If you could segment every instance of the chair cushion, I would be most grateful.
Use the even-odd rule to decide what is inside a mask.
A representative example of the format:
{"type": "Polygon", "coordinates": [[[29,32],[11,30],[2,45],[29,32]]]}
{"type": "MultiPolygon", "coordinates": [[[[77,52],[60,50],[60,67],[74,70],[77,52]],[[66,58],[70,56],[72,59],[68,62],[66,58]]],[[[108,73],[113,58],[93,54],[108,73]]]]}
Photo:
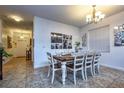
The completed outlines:
{"type": "MultiPolygon", "coordinates": [[[[74,68],[74,64],[67,64],[67,67],[73,69],[74,68]]],[[[75,66],[76,68],[77,69],[82,67],[82,65],[79,65],[75,66]]]]}
{"type": "Polygon", "coordinates": [[[55,66],[53,67],[57,68],[61,68],[61,64],[58,63],[53,65],[55,66]]]}
{"type": "MultiPolygon", "coordinates": [[[[57,63],[58,64],[54,64],[54,68],[57,69],[61,68],[61,64],[57,63]]],[[[52,65],[50,65],[51,67],[52,69],[52,65]]]]}

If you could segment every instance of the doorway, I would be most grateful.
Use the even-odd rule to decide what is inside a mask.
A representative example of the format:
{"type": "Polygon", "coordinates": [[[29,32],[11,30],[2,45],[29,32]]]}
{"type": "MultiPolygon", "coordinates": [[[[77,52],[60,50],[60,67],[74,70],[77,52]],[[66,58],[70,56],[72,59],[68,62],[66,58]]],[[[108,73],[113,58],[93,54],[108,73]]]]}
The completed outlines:
{"type": "Polygon", "coordinates": [[[20,32],[17,32],[17,31],[13,33],[13,41],[14,45],[13,48],[14,46],[13,53],[15,57],[26,57],[26,51],[30,51],[29,50],[31,51],[32,43],[31,44],[32,40],[32,32],[28,30],[24,30],[20,32]]]}
{"type": "Polygon", "coordinates": [[[31,22],[20,22],[20,23],[12,21],[12,22],[8,18],[9,22],[7,20],[3,19],[2,20],[2,46],[3,46],[5,51],[8,53],[14,55],[12,56],[7,58],[5,57],[3,58],[4,60],[2,64],[3,67],[0,68],[3,68],[3,78],[8,78],[6,77],[10,75],[6,75],[9,73],[7,72],[17,73],[13,71],[15,67],[18,72],[22,70],[23,73],[23,69],[21,69],[23,66],[25,70],[27,66],[27,63],[32,65],[29,66],[33,69],[33,65],[32,56],[31,56],[30,60],[26,60],[26,51],[29,51],[30,49],[30,54],[33,55],[32,53],[33,48],[32,43],[33,45],[32,40],[32,36],[33,38],[32,32],[33,28],[33,24],[32,20],[31,22]]]}

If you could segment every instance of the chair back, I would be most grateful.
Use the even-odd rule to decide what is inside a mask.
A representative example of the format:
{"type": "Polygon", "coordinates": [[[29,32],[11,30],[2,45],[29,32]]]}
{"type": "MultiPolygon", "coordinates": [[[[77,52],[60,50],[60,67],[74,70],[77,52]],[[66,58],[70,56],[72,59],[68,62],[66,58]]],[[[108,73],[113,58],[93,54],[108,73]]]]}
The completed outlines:
{"type": "Polygon", "coordinates": [[[87,52],[86,55],[85,62],[85,66],[92,65],[93,60],[94,56],[94,53],[92,52],[87,52]]]}
{"type": "Polygon", "coordinates": [[[95,64],[99,62],[101,54],[100,52],[95,52],[94,55],[93,64],[95,64]]]}
{"type": "Polygon", "coordinates": [[[53,62],[53,58],[51,54],[52,53],[47,52],[47,57],[50,64],[54,63],[53,62]]]}
{"type": "Polygon", "coordinates": [[[54,68],[54,64],[58,63],[57,62],[53,57],[53,55],[51,53],[47,52],[47,54],[48,60],[51,65],[53,65],[54,68]]]}
{"type": "Polygon", "coordinates": [[[85,54],[82,55],[75,55],[74,60],[74,69],[78,69],[76,68],[80,69],[81,68],[82,70],[85,59],[85,54]]]}

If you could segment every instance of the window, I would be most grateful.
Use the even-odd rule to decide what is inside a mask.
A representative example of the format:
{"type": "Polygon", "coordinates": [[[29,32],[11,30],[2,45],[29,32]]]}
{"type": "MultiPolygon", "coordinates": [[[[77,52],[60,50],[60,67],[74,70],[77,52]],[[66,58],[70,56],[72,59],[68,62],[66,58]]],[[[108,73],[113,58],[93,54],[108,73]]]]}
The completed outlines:
{"type": "Polygon", "coordinates": [[[94,50],[102,52],[109,52],[110,51],[110,47],[109,32],[109,25],[105,26],[97,28],[90,30],[89,31],[89,46],[90,50],[94,50]]]}

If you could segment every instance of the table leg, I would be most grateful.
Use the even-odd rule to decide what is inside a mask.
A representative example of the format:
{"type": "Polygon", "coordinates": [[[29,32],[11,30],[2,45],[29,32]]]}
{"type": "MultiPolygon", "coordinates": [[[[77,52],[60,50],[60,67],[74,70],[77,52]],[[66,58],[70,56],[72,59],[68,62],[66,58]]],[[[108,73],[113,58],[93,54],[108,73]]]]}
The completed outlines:
{"type": "Polygon", "coordinates": [[[62,62],[62,82],[64,86],[65,84],[66,72],[66,62],[62,62]]]}

